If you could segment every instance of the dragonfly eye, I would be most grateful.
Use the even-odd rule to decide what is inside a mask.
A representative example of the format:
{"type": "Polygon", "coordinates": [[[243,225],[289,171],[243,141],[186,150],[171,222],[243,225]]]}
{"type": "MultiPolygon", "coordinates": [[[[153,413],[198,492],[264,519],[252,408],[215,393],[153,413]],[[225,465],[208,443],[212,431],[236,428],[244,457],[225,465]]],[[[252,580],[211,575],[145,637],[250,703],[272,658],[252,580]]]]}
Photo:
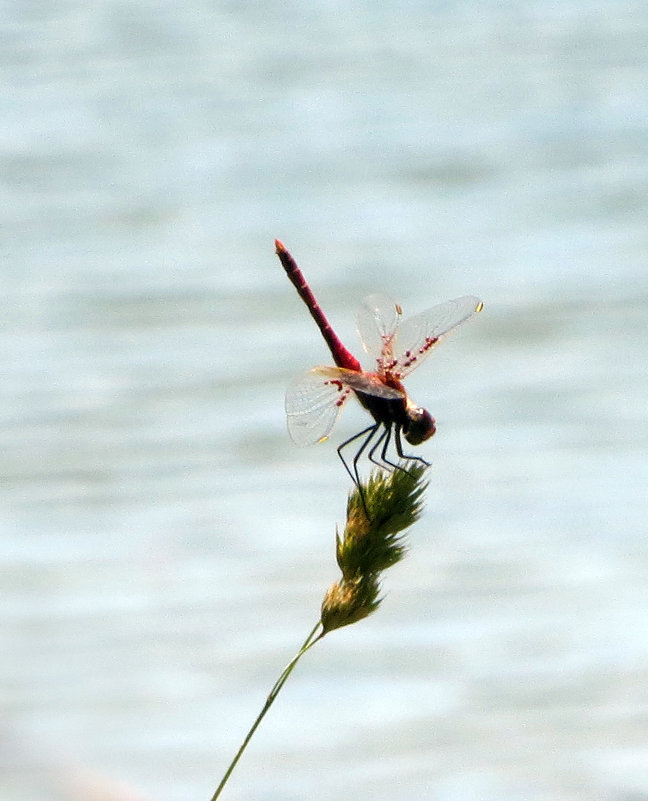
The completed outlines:
{"type": "Polygon", "coordinates": [[[409,410],[407,416],[407,425],[403,427],[403,434],[408,443],[413,445],[417,445],[427,440],[435,433],[436,429],[435,421],[428,411],[420,407],[409,410]]]}

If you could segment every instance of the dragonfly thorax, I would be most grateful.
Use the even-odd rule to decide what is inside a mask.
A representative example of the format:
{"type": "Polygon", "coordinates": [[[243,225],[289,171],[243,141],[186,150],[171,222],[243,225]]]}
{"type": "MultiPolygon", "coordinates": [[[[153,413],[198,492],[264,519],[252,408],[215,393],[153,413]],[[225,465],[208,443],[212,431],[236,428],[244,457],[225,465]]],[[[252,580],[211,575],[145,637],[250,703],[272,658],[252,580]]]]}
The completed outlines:
{"type": "Polygon", "coordinates": [[[408,404],[405,417],[402,426],[402,432],[407,442],[413,445],[418,445],[433,436],[436,430],[435,420],[427,410],[420,407],[416,407],[412,404],[408,404]]]}

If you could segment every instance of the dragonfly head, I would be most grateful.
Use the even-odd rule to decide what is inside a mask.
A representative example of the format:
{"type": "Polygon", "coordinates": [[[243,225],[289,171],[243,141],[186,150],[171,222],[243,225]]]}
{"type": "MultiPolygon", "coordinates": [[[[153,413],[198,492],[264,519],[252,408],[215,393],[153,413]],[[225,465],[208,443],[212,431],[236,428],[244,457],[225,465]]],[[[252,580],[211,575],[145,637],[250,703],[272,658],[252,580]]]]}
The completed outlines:
{"type": "Polygon", "coordinates": [[[420,407],[413,406],[407,408],[406,421],[402,428],[402,432],[407,442],[413,445],[417,445],[427,440],[435,433],[436,429],[435,421],[428,411],[420,407]]]}

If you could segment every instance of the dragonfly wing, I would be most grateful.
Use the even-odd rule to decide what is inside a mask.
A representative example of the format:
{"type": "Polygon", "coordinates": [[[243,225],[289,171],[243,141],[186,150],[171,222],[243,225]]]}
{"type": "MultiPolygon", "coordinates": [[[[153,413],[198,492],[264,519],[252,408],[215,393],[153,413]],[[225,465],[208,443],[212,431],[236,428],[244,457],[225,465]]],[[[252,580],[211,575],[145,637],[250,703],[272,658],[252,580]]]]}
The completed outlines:
{"type": "Polygon", "coordinates": [[[400,307],[390,298],[380,295],[371,295],[364,299],[357,315],[357,328],[364,349],[374,362],[373,369],[380,369],[383,363],[393,360],[393,345],[398,328],[401,314],[400,307]]]}
{"type": "Polygon", "coordinates": [[[387,399],[395,399],[403,397],[403,392],[387,385],[375,374],[354,371],[341,368],[319,368],[323,375],[325,371],[334,371],[338,380],[355,391],[387,399]]]}
{"type": "Polygon", "coordinates": [[[314,368],[296,379],[286,390],[285,405],[289,433],[294,442],[299,445],[308,445],[323,441],[327,438],[334,426],[343,405],[352,393],[352,389],[344,383],[338,375],[339,368],[314,368]]]}
{"type": "Polygon", "coordinates": [[[394,371],[400,379],[417,367],[429,354],[443,337],[459,325],[483,309],[483,303],[475,296],[464,296],[438,305],[406,320],[402,324],[398,333],[398,341],[395,346],[395,358],[397,363],[394,371]]]}
{"type": "Polygon", "coordinates": [[[295,443],[301,445],[315,444],[326,439],[332,430],[343,406],[354,391],[389,399],[402,398],[403,392],[386,385],[375,375],[334,367],[316,367],[296,379],[287,389],[285,403],[289,433],[295,443]]]}

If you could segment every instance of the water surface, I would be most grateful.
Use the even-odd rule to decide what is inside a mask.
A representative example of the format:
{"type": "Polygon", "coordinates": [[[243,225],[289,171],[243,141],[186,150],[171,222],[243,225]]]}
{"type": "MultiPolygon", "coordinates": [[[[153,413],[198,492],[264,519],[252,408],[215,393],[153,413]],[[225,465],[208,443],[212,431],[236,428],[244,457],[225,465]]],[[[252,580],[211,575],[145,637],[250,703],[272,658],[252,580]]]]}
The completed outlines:
{"type": "Polygon", "coordinates": [[[2,362],[2,517],[0,521],[2,739],[0,797],[10,799],[207,799],[275,678],[315,621],[322,595],[335,578],[334,525],[343,521],[347,483],[334,446],[366,422],[361,409],[347,409],[331,444],[297,450],[284,431],[283,392],[292,375],[329,359],[322,341],[272,253],[275,235],[292,249],[345,342],[355,349],[354,312],[364,294],[391,293],[409,313],[463,293],[482,296],[486,311],[441,347],[407,385],[439,421],[438,436],[420,449],[432,463],[426,515],[412,532],[410,556],[387,578],[384,606],[373,619],[327,638],[296,673],[232,779],[228,799],[395,799],[568,801],[648,798],[648,627],[646,586],[647,382],[648,15],[641,4],[599,2],[290,4],[105,2],[13,5],[2,10],[2,362]]]}

